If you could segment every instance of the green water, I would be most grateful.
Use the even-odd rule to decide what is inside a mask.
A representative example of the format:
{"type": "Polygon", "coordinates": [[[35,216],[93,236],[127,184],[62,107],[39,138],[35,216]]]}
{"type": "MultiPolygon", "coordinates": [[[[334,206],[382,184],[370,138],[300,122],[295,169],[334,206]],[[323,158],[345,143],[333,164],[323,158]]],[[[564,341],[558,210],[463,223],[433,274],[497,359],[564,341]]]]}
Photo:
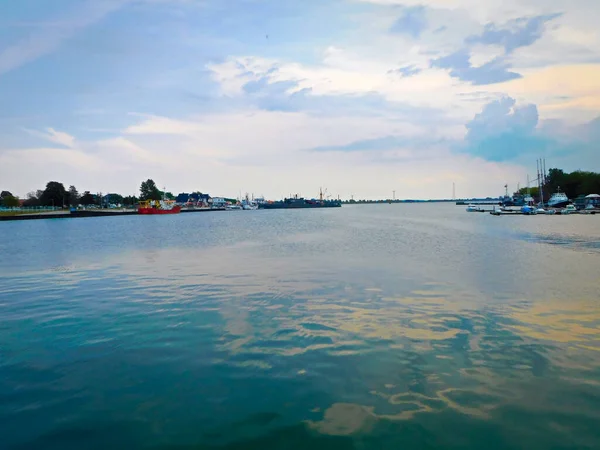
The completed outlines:
{"type": "Polygon", "coordinates": [[[316,211],[239,211],[154,217],[119,217],[1,223],[0,262],[0,449],[442,449],[555,449],[600,448],[600,216],[493,217],[487,214],[467,214],[461,206],[431,205],[368,205],[316,211]]]}

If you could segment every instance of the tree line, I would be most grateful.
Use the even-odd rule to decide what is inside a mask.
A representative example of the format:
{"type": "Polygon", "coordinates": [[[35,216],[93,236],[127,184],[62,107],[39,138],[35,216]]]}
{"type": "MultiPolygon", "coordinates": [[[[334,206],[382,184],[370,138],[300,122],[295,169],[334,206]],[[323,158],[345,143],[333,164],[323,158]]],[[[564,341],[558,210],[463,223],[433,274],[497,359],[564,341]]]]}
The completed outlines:
{"type": "MultiPolygon", "coordinates": [[[[556,168],[553,168],[548,171],[543,188],[545,202],[554,193],[560,191],[565,193],[569,199],[573,200],[581,196],[585,196],[591,194],[600,194],[600,173],[585,171],[576,171],[568,173],[556,168]]],[[[531,195],[535,198],[539,198],[540,195],[538,187],[529,189],[531,195]]],[[[523,188],[518,191],[522,194],[527,194],[527,188],[523,188]]]]}
{"type": "Polygon", "coordinates": [[[23,202],[9,191],[0,191],[0,206],[5,207],[17,207],[21,205],[25,207],[57,207],[61,208],[83,206],[100,206],[119,205],[132,206],[136,204],[141,200],[159,200],[165,197],[169,199],[174,199],[173,193],[167,192],[163,192],[158,189],[155,183],[151,178],[141,183],[140,190],[140,196],[123,196],[119,194],[112,193],[105,195],[98,193],[94,194],[89,191],[84,191],[81,195],[73,184],[67,190],[62,183],[55,181],[48,182],[44,190],[31,191],[27,195],[23,202]]]}

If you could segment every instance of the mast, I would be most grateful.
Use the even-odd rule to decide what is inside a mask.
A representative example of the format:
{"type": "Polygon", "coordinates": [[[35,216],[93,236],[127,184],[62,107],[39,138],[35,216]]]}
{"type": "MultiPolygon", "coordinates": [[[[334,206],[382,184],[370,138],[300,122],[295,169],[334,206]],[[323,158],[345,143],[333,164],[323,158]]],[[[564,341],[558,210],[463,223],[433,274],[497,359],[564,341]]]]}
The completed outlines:
{"type": "Polygon", "coordinates": [[[540,194],[541,204],[543,208],[544,206],[544,196],[543,189],[545,180],[545,176],[543,173],[543,165],[542,160],[541,158],[538,162],[538,181],[540,194]]]}

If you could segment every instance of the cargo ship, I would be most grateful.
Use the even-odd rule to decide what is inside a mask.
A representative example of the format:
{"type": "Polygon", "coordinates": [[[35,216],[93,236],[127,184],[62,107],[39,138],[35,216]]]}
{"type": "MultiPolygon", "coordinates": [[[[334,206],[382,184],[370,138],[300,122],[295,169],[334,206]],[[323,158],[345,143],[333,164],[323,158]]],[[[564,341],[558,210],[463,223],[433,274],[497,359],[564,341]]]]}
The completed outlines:
{"type": "Polygon", "coordinates": [[[319,199],[307,199],[296,196],[279,201],[275,201],[259,203],[259,209],[294,209],[317,208],[322,208],[341,207],[342,205],[341,200],[334,200],[324,199],[324,194],[322,190],[320,192],[319,199]]]}
{"type": "Polygon", "coordinates": [[[175,201],[167,200],[150,200],[146,201],[140,201],[138,209],[138,214],[150,215],[161,214],[176,214],[181,212],[181,206],[175,204],[175,201]]]}

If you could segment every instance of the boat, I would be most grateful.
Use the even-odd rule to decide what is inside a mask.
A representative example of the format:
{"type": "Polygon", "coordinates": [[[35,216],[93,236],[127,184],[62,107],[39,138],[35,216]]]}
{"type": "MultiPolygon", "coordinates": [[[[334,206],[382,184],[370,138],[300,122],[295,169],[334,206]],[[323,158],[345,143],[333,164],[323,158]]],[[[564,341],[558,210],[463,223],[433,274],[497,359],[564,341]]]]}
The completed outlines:
{"type": "Polygon", "coordinates": [[[559,208],[566,207],[570,202],[569,198],[567,197],[565,193],[561,192],[560,193],[560,188],[559,188],[556,193],[553,194],[548,201],[547,205],[550,207],[555,208],[559,208]]]}
{"type": "Polygon", "coordinates": [[[561,212],[561,214],[570,214],[577,213],[578,211],[574,204],[568,204],[561,212]]]}
{"type": "Polygon", "coordinates": [[[535,215],[537,214],[537,210],[536,208],[532,206],[526,205],[521,208],[521,213],[525,215],[535,215]]]}
{"type": "Polygon", "coordinates": [[[264,209],[294,209],[317,208],[322,208],[341,207],[342,205],[341,200],[329,200],[324,198],[324,193],[321,189],[320,192],[319,199],[307,199],[296,196],[279,201],[266,202],[262,204],[259,204],[259,208],[264,209]]]}
{"type": "Polygon", "coordinates": [[[585,197],[585,210],[590,211],[600,211],[600,195],[598,194],[590,194],[585,197]]]}
{"type": "Polygon", "coordinates": [[[508,185],[505,185],[505,195],[500,197],[500,202],[501,206],[506,207],[519,207],[524,206],[528,203],[528,199],[523,195],[518,192],[516,192],[511,196],[508,195],[508,185]]]}
{"type": "Polygon", "coordinates": [[[146,201],[140,201],[138,209],[138,214],[148,215],[163,214],[176,214],[181,212],[181,206],[175,204],[175,201],[169,200],[148,200],[146,201]]]}
{"type": "Polygon", "coordinates": [[[243,210],[256,210],[259,208],[259,204],[254,199],[250,199],[247,193],[245,197],[241,202],[241,206],[243,210]]]}
{"type": "Polygon", "coordinates": [[[483,210],[483,209],[475,205],[469,204],[466,209],[467,212],[482,212],[483,210]]]}

